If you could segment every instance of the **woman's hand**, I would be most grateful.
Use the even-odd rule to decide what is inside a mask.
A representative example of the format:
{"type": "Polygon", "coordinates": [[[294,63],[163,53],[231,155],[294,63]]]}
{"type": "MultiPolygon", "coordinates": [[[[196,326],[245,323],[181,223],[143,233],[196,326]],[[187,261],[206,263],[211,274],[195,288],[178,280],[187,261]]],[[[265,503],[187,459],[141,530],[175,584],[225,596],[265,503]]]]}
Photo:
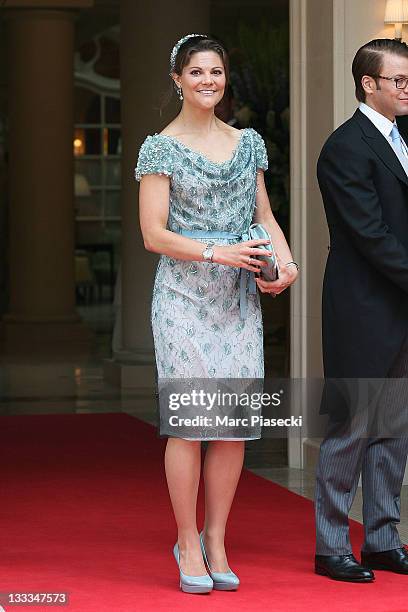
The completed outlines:
{"type": "Polygon", "coordinates": [[[274,297],[282,292],[295,282],[299,273],[295,265],[290,265],[288,266],[283,263],[281,259],[277,255],[277,259],[279,270],[279,278],[275,281],[267,281],[260,278],[256,277],[256,282],[259,289],[262,293],[270,293],[274,297]]]}
{"type": "Polygon", "coordinates": [[[262,267],[267,266],[267,263],[254,258],[258,255],[264,256],[271,254],[264,249],[256,248],[261,245],[270,244],[270,241],[266,239],[256,239],[225,246],[217,245],[213,246],[213,262],[219,264],[225,265],[233,267],[244,268],[252,272],[259,273],[262,267]]]}

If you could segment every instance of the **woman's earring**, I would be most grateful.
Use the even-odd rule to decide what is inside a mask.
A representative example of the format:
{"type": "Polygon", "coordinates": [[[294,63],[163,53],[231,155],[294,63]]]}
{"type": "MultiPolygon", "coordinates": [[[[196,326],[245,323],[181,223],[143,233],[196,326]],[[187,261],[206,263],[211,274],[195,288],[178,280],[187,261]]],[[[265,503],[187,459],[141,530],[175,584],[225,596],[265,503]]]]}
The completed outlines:
{"type": "Polygon", "coordinates": [[[177,87],[177,92],[180,100],[182,101],[183,99],[183,94],[181,86],[179,87],[177,87]]]}

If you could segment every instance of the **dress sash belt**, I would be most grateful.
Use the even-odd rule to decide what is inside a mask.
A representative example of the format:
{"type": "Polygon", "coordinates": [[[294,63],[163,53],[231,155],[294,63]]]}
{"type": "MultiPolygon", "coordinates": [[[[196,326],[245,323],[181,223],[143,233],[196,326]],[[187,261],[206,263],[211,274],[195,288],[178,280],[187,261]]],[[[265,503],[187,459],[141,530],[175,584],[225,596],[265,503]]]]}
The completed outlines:
{"type": "MultiPolygon", "coordinates": [[[[247,313],[247,294],[256,295],[257,289],[254,272],[250,272],[244,268],[240,268],[240,316],[242,320],[246,319],[247,313]]],[[[190,230],[182,229],[177,232],[186,237],[193,238],[210,239],[208,240],[227,239],[234,240],[240,242],[249,240],[249,236],[246,232],[241,235],[234,233],[223,231],[190,230]]]]}

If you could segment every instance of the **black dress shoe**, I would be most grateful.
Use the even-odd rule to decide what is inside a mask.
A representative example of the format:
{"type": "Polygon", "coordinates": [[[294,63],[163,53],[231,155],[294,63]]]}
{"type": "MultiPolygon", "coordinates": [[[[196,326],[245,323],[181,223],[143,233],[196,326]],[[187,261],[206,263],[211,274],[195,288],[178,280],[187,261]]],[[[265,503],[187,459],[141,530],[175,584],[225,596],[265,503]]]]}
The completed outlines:
{"type": "Polygon", "coordinates": [[[395,549],[386,551],[370,553],[361,552],[361,562],[363,566],[372,569],[386,570],[402,574],[408,574],[408,551],[404,548],[395,549]]]}
{"type": "Polygon", "coordinates": [[[373,581],[375,577],[372,571],[360,565],[352,554],[348,554],[344,555],[315,555],[315,572],[320,575],[324,575],[336,580],[354,582],[360,582],[364,583],[373,581]]]}

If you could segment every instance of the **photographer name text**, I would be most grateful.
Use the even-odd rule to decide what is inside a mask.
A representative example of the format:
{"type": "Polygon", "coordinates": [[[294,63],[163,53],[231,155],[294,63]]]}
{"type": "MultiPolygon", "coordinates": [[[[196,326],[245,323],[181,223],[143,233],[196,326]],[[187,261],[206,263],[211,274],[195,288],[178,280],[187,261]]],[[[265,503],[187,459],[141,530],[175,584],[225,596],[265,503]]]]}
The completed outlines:
{"type": "Polygon", "coordinates": [[[212,427],[216,426],[233,427],[245,427],[259,425],[263,427],[302,427],[302,416],[292,416],[288,418],[267,418],[257,415],[252,415],[249,417],[231,417],[218,415],[214,417],[199,415],[192,418],[182,417],[175,415],[169,416],[169,424],[173,427],[212,427]]]}

